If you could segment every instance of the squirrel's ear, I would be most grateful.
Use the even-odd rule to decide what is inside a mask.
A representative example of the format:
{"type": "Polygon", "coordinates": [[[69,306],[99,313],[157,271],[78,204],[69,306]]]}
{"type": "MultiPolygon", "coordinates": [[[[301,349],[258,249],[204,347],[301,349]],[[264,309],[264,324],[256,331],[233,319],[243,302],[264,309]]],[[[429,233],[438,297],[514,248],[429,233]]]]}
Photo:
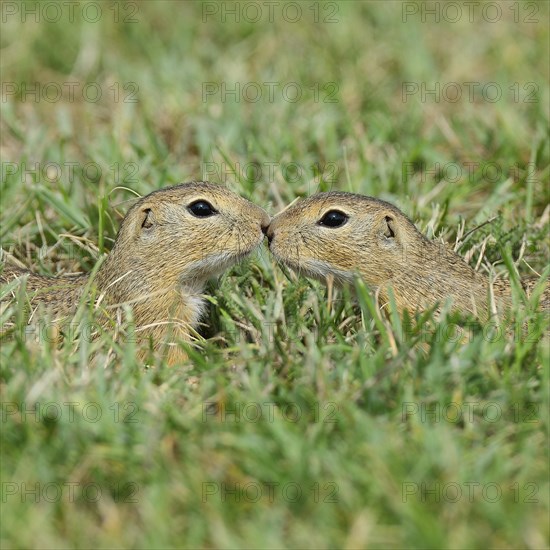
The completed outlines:
{"type": "Polygon", "coordinates": [[[152,214],[152,210],[149,208],[143,208],[141,211],[141,228],[147,229],[151,228],[154,224],[153,216],[152,214]]]}
{"type": "Polygon", "coordinates": [[[391,239],[395,239],[396,235],[396,223],[394,217],[390,215],[386,215],[383,220],[384,228],[383,233],[386,238],[391,239]]]}

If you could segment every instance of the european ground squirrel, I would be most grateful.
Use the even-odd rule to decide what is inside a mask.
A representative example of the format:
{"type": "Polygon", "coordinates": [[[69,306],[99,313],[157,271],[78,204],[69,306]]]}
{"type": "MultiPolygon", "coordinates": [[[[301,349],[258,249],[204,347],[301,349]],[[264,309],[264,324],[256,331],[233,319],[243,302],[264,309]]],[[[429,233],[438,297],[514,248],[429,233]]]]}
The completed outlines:
{"type": "MultiPolygon", "coordinates": [[[[355,274],[359,274],[366,284],[377,293],[381,308],[389,302],[388,288],[392,288],[399,312],[406,309],[412,312],[451,300],[453,308],[486,319],[491,309],[488,277],[474,270],[458,255],[442,243],[427,239],[401,211],[390,203],[366,196],[342,192],[318,193],[295,203],[274,217],[267,231],[270,250],[278,260],[292,268],[321,280],[331,277],[337,282],[352,282],[355,274]]],[[[496,309],[501,312],[511,305],[510,286],[500,281],[493,285],[496,309]]],[[[550,308],[550,290],[547,285],[541,300],[541,308],[550,308]]],[[[525,286],[528,293],[533,284],[529,280],[525,286]]]]}
{"type": "MultiPolygon", "coordinates": [[[[100,267],[93,282],[98,290],[97,294],[112,322],[123,303],[131,306],[137,334],[153,341],[155,348],[167,345],[167,339],[188,340],[191,329],[196,327],[204,308],[203,292],[206,281],[222,272],[250,253],[261,244],[270,218],[264,210],[224,187],[206,182],[192,182],[158,190],[138,200],[130,209],[122,221],[114,246],[100,267]]],[[[26,288],[30,295],[31,306],[44,305],[53,317],[59,319],[74,313],[90,275],[46,277],[6,265],[0,275],[2,284],[26,275],[26,288]]],[[[186,357],[180,347],[171,341],[166,352],[168,363],[174,363],[186,357]]]]}

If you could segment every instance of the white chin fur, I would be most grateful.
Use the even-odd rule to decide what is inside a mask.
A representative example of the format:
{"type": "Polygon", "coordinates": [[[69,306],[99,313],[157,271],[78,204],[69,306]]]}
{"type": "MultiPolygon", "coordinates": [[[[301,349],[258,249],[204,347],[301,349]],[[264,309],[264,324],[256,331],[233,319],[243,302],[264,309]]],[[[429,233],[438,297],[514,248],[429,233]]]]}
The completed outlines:
{"type": "Polygon", "coordinates": [[[249,252],[244,252],[237,255],[226,252],[222,252],[205,257],[188,265],[181,277],[185,279],[195,279],[201,281],[206,281],[219,275],[237,263],[249,254],[249,252]]]}

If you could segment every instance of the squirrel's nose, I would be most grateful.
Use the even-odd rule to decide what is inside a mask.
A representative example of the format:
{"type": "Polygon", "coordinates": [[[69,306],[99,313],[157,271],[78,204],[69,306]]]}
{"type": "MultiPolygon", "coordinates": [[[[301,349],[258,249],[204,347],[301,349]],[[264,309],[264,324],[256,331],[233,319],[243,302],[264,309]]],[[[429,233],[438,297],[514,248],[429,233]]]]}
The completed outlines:
{"type": "Polygon", "coordinates": [[[271,220],[268,214],[266,213],[265,212],[260,222],[261,229],[265,236],[266,233],[267,235],[267,231],[269,227],[271,220]]]}
{"type": "Polygon", "coordinates": [[[266,225],[268,226],[262,227],[262,230],[266,236],[268,240],[268,244],[271,244],[273,237],[273,233],[274,235],[273,229],[271,225],[266,225]]]}
{"type": "Polygon", "coordinates": [[[260,222],[261,229],[265,236],[267,233],[271,220],[270,216],[266,213],[265,212],[260,222]]]}

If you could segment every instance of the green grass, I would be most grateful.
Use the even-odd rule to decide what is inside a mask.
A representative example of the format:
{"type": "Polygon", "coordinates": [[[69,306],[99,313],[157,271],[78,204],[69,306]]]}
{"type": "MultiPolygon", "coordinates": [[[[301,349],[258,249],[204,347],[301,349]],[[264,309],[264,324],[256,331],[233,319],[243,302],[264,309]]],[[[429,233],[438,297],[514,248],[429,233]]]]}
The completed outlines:
{"type": "MultiPolygon", "coordinates": [[[[209,286],[211,309],[187,363],[172,369],[152,355],[149,369],[136,360],[130,332],[122,345],[109,333],[90,343],[83,332],[92,320],[84,307],[61,346],[26,335],[22,311],[3,312],[16,326],[1,344],[1,543],[3,548],[152,547],[261,548],[548,548],[549,472],[548,440],[549,364],[548,320],[531,303],[518,308],[513,332],[497,337],[473,329],[456,338],[452,314],[436,322],[427,311],[413,328],[405,318],[378,319],[365,286],[338,291],[329,304],[326,287],[280,269],[265,249],[209,286]]],[[[301,21],[285,22],[279,5],[269,23],[265,4],[260,22],[208,16],[213,3],[140,2],[132,24],[113,21],[128,16],[133,3],[102,3],[102,18],[96,23],[86,22],[77,6],[74,23],[21,20],[20,11],[2,24],[2,81],[16,85],[17,94],[2,99],[1,236],[3,249],[44,275],[89,270],[112,245],[120,218],[133,196],[179,182],[203,178],[226,184],[274,214],[296,197],[335,188],[377,196],[399,205],[425,233],[453,242],[493,216],[497,218],[466,237],[459,251],[481,270],[542,274],[549,259],[548,3],[503,3],[501,20],[484,22],[480,5],[469,23],[466,7],[456,24],[402,13],[411,2],[351,2],[319,5],[321,21],[336,7],[335,23],[315,23],[311,3],[303,3],[301,21]],[[258,82],[264,95],[255,102],[203,91],[258,82]],[[58,83],[66,94],[55,102],[20,95],[23,85],[58,83]],[[421,98],[420,87],[432,88],[460,82],[463,96],[458,102],[421,98]],[[281,90],[290,82],[299,83],[303,96],[297,102],[285,101],[281,90]],[[103,95],[96,103],[81,97],[86,83],[96,83],[103,95]],[[491,103],[483,92],[489,82],[497,83],[503,98],[491,103]],[[420,90],[403,101],[404,82],[420,90]],[[471,102],[465,82],[479,82],[471,102]],[[276,82],[273,102],[265,82],[276,82]],[[67,82],[79,82],[71,99],[67,82]]]]}

